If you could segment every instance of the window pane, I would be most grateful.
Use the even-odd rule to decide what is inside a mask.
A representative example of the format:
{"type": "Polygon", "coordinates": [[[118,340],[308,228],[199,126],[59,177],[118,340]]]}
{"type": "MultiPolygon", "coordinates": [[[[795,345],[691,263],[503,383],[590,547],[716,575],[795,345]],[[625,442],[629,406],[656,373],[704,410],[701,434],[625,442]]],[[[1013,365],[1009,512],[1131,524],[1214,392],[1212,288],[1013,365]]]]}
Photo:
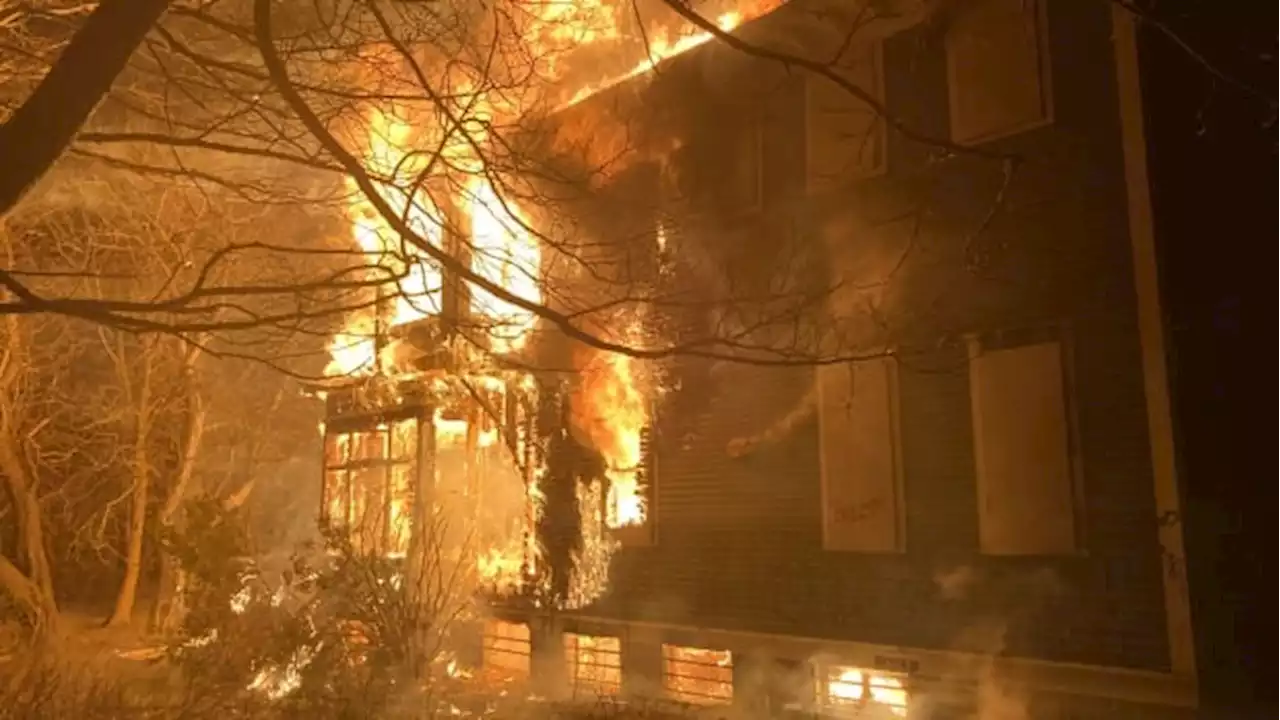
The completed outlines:
{"type": "Polygon", "coordinates": [[[391,426],[391,452],[390,457],[396,460],[416,460],[418,447],[418,421],[415,417],[395,422],[391,426]]]}
{"type": "Polygon", "coordinates": [[[531,640],[529,627],[524,624],[506,622],[498,620],[490,620],[485,623],[483,642],[483,665],[487,673],[500,679],[507,680],[528,678],[530,672],[531,640]]]}
{"type": "Polygon", "coordinates": [[[391,479],[389,516],[390,532],[388,552],[395,555],[402,555],[407,553],[412,530],[412,513],[414,502],[416,472],[416,463],[396,464],[390,468],[391,479]]]}
{"type": "Polygon", "coordinates": [[[733,692],[733,675],[732,656],[730,651],[676,646],[663,644],[664,659],[663,672],[664,687],[669,697],[685,702],[697,704],[726,704],[732,702],[733,692]]]}
{"type": "Polygon", "coordinates": [[[354,541],[357,549],[367,552],[376,551],[385,544],[384,531],[387,518],[386,497],[386,467],[373,467],[351,470],[352,492],[352,517],[355,533],[354,541]]]}
{"type": "Polygon", "coordinates": [[[576,696],[579,692],[614,695],[621,689],[621,652],[620,639],[615,637],[585,635],[565,632],[564,641],[568,675],[576,696]]]}
{"type": "Polygon", "coordinates": [[[324,519],[325,523],[334,528],[347,525],[349,520],[348,494],[349,490],[347,471],[343,470],[332,470],[325,473],[325,481],[324,494],[325,498],[324,519]]]}
{"type": "Polygon", "coordinates": [[[349,461],[351,438],[349,434],[328,434],[325,438],[325,462],[327,467],[334,467],[344,465],[349,461]]]}

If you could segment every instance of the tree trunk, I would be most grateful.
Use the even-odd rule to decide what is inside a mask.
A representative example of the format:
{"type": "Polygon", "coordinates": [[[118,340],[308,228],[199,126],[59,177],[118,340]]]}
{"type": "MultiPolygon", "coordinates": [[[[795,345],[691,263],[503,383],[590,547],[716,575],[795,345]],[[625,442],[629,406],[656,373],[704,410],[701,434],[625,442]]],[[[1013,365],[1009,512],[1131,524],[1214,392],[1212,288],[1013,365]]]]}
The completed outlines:
{"type": "Polygon", "coordinates": [[[137,418],[135,426],[132,499],[125,572],[113,612],[107,623],[107,627],[115,627],[129,624],[133,613],[142,568],[144,536],[145,532],[151,470],[148,443],[152,418],[152,368],[156,346],[149,340],[144,340],[141,355],[143,362],[142,376],[138,396],[136,400],[137,418]]]}
{"type": "Polygon", "coordinates": [[[6,318],[4,352],[0,352],[0,473],[12,499],[18,533],[18,559],[27,566],[25,572],[10,559],[0,556],[0,588],[14,600],[25,615],[38,640],[55,636],[59,628],[59,614],[53,587],[52,574],[44,542],[43,527],[36,482],[24,457],[18,434],[18,422],[15,418],[15,393],[24,364],[29,361],[16,316],[6,318]]]}
{"type": "MultiPolygon", "coordinates": [[[[158,520],[163,532],[171,532],[181,527],[180,512],[193,476],[201,447],[206,419],[206,410],[194,377],[194,364],[198,356],[198,350],[192,350],[185,358],[185,369],[188,388],[188,423],[183,453],[174,484],[160,512],[158,520]]],[[[150,626],[154,632],[167,633],[176,628],[181,619],[184,609],[182,598],[186,582],[184,570],[169,552],[162,553],[157,595],[151,609],[150,626]]]]}
{"type": "Polygon", "coordinates": [[[0,217],[5,216],[66,150],[91,113],[96,108],[145,36],[168,7],[168,0],[101,0],[84,25],[72,38],[50,70],[27,99],[0,128],[0,157],[5,158],[5,172],[0,173],[0,217]]]}

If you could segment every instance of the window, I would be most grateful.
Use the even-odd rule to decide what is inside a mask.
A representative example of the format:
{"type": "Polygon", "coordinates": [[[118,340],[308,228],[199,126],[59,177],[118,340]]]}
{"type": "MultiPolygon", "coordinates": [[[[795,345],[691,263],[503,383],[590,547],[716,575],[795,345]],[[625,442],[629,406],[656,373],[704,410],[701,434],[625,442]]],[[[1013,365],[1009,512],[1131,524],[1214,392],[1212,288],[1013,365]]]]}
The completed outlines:
{"type": "Polygon", "coordinates": [[[530,675],[531,653],[531,635],[528,625],[492,619],[485,622],[483,640],[483,667],[486,673],[497,678],[507,680],[527,679],[530,675]]]}
{"type": "Polygon", "coordinates": [[[403,557],[407,552],[411,534],[413,496],[417,478],[419,424],[417,418],[409,418],[361,430],[327,434],[325,438],[325,475],[323,491],[322,520],[332,530],[344,529],[354,548],[363,552],[381,552],[394,557],[403,557]]]}
{"type": "Polygon", "coordinates": [[[687,703],[707,705],[730,704],[733,698],[733,670],[731,651],[696,648],[663,644],[663,683],[666,694],[669,698],[687,703]]]}
{"type": "Polygon", "coordinates": [[[817,372],[819,405],[824,549],[855,552],[897,552],[904,548],[898,428],[896,363],[891,356],[861,362],[821,366],[817,372]]]}
{"type": "Polygon", "coordinates": [[[820,703],[834,714],[845,717],[869,717],[873,718],[906,717],[908,713],[908,693],[904,677],[847,666],[827,666],[820,672],[818,694],[820,703]]]}
{"type": "Polygon", "coordinates": [[[970,383],[978,493],[980,547],[984,553],[1010,555],[1063,554],[1076,550],[1075,488],[1066,376],[1062,341],[1042,338],[1032,343],[1002,346],[995,342],[970,341],[970,383]]]}
{"type": "Polygon", "coordinates": [[[980,142],[1023,131],[1052,121],[1052,108],[1044,2],[1040,0],[971,0],[953,17],[946,38],[948,78],[952,135],[957,142],[980,142]]]}
{"type": "MultiPolygon", "coordinates": [[[[845,88],[828,78],[810,74],[806,81],[806,183],[810,192],[821,192],[834,189],[850,181],[877,175],[885,169],[885,126],[882,117],[864,101],[855,97],[845,88]]],[[[878,43],[869,47],[849,49],[835,69],[854,86],[864,90],[878,101],[884,98],[881,48],[878,43]]]]}
{"type": "Polygon", "coordinates": [[[595,636],[572,633],[564,633],[564,640],[567,669],[574,697],[583,692],[596,695],[617,695],[621,687],[621,645],[619,637],[595,636]]]}

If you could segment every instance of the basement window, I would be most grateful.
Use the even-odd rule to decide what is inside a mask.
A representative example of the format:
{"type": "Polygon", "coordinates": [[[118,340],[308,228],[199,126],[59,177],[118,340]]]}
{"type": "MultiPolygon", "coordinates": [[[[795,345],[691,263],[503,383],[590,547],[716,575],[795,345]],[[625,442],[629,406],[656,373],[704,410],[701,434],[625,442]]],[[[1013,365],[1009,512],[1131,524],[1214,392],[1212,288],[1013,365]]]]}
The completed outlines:
{"type": "Polygon", "coordinates": [[[492,619],[485,622],[483,637],[483,668],[486,674],[501,680],[520,680],[529,678],[531,662],[531,633],[527,624],[492,619]]]}
{"type": "Polygon", "coordinates": [[[574,633],[565,633],[563,637],[568,676],[575,698],[582,692],[598,696],[617,695],[621,688],[621,642],[617,637],[587,635],[574,633]]]}
{"type": "Polygon", "coordinates": [[[861,718],[881,718],[906,717],[909,709],[905,677],[848,666],[828,665],[819,678],[818,696],[822,705],[834,714],[842,717],[861,718]]]}
{"type": "Polygon", "coordinates": [[[327,434],[325,438],[325,469],[321,520],[330,530],[344,534],[355,550],[362,552],[382,552],[391,557],[402,557],[407,554],[411,531],[411,518],[414,489],[416,485],[419,427],[418,418],[409,418],[353,431],[327,434]]]}
{"type": "Polygon", "coordinates": [[[663,644],[663,687],[668,698],[682,702],[701,705],[714,705],[731,704],[733,699],[733,670],[732,655],[730,651],[699,648],[663,644]]]}

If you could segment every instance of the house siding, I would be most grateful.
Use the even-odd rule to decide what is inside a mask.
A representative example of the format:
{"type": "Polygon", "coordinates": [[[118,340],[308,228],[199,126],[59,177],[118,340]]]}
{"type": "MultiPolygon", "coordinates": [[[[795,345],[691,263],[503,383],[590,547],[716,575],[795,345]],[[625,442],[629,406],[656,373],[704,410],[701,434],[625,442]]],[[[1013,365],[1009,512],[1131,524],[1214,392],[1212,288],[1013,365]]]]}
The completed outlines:
{"type": "MultiPolygon", "coordinates": [[[[814,234],[852,212],[868,237],[898,231],[904,211],[918,216],[917,249],[883,296],[901,343],[899,385],[906,533],[905,553],[870,555],[822,551],[817,414],[811,415],[783,439],[736,459],[726,452],[731,440],[758,433],[801,401],[813,381],[810,368],[770,369],[692,359],[710,380],[703,399],[678,417],[660,415],[656,432],[656,545],[622,550],[613,564],[610,593],[585,613],[602,617],[935,649],[949,649],[1138,669],[1167,670],[1169,663],[1136,319],[1107,5],[1054,0],[1048,6],[1055,122],[984,146],[1017,153],[1023,159],[997,214],[977,235],[1004,175],[1000,163],[974,158],[930,159],[930,150],[890,134],[887,175],[820,197],[803,197],[803,124],[800,78],[774,86],[765,117],[763,226],[814,234]],[[1082,468],[1082,553],[1067,558],[987,557],[978,553],[977,504],[965,334],[1047,324],[1061,325],[1069,335],[1074,408],[1082,468]],[[945,578],[972,578],[962,592],[944,593],[945,578]]],[[[943,137],[948,133],[945,59],[941,33],[927,25],[894,36],[884,46],[886,100],[891,110],[912,126],[943,137]]]]}

